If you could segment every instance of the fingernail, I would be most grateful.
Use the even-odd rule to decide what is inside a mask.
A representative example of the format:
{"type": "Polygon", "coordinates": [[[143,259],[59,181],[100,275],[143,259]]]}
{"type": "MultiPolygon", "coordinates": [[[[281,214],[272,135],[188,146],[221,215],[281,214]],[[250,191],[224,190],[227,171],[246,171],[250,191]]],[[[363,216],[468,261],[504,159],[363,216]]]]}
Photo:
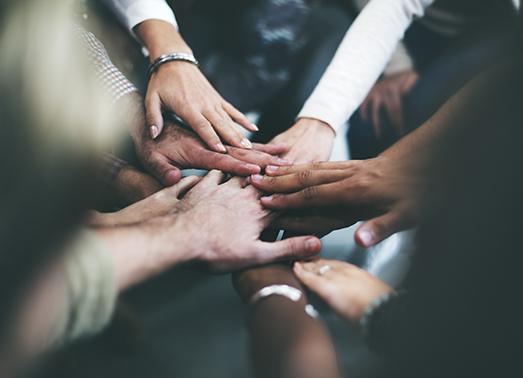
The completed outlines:
{"type": "Polygon", "coordinates": [[[273,173],[277,171],[278,171],[279,167],[277,166],[269,165],[264,169],[268,172],[273,172],[273,173]]]}
{"type": "Polygon", "coordinates": [[[150,134],[152,139],[156,139],[157,138],[159,134],[159,130],[158,126],[154,125],[151,125],[149,131],[150,129],[150,134]]]}
{"type": "Polygon", "coordinates": [[[254,182],[258,182],[258,183],[262,181],[263,180],[263,176],[262,176],[258,174],[251,176],[251,180],[254,182]]]}
{"type": "Polygon", "coordinates": [[[367,247],[371,246],[373,244],[374,238],[373,233],[367,230],[363,230],[359,232],[359,237],[364,246],[367,247]]]}
{"type": "Polygon", "coordinates": [[[318,246],[318,240],[315,238],[310,238],[305,241],[305,243],[306,249],[309,251],[316,251],[318,246]]]}
{"type": "Polygon", "coordinates": [[[253,123],[251,123],[251,125],[253,128],[254,129],[257,131],[259,131],[259,129],[257,125],[253,123]]]}
{"type": "Polygon", "coordinates": [[[260,172],[261,170],[261,168],[257,165],[249,164],[245,164],[244,167],[250,171],[253,173],[251,174],[256,174],[260,172]]]}
{"type": "Polygon", "coordinates": [[[288,160],[284,159],[281,159],[281,158],[277,160],[278,162],[278,164],[285,165],[292,165],[292,162],[288,160]]]}
{"type": "Polygon", "coordinates": [[[227,151],[225,147],[222,143],[218,143],[215,145],[217,149],[221,152],[226,153],[227,151]]]}
{"type": "Polygon", "coordinates": [[[271,202],[274,198],[275,197],[271,195],[271,196],[262,197],[261,200],[265,202],[271,202]]]}
{"type": "Polygon", "coordinates": [[[293,268],[295,271],[299,271],[298,272],[302,270],[302,267],[300,263],[299,262],[295,262],[293,266],[293,268]]]}
{"type": "Polygon", "coordinates": [[[252,143],[247,139],[243,139],[240,143],[242,146],[248,149],[252,149],[252,143]]]}

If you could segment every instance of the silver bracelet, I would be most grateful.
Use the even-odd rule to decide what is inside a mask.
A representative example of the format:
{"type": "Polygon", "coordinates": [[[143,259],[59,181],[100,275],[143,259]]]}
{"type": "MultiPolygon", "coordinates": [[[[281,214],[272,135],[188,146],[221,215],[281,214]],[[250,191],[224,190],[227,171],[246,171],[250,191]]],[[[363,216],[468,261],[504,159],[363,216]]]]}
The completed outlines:
{"type": "Polygon", "coordinates": [[[147,75],[149,80],[152,75],[162,65],[169,62],[176,61],[183,61],[191,63],[199,67],[199,63],[193,55],[188,53],[170,53],[168,54],[162,55],[153,62],[149,66],[147,75]]]}
{"type": "Polygon", "coordinates": [[[302,293],[300,290],[288,285],[282,284],[276,284],[274,285],[266,286],[261,289],[252,296],[249,303],[252,306],[259,302],[261,300],[270,296],[275,295],[283,296],[289,299],[294,302],[298,302],[302,297],[302,293]]]}
{"type": "MultiPolygon", "coordinates": [[[[285,297],[294,302],[298,302],[301,298],[303,294],[300,290],[288,285],[284,284],[277,284],[264,287],[254,294],[249,301],[249,303],[251,306],[255,305],[264,299],[273,295],[277,295],[285,297]]],[[[313,318],[318,318],[318,313],[314,307],[310,304],[306,304],[304,311],[313,318]]]]}

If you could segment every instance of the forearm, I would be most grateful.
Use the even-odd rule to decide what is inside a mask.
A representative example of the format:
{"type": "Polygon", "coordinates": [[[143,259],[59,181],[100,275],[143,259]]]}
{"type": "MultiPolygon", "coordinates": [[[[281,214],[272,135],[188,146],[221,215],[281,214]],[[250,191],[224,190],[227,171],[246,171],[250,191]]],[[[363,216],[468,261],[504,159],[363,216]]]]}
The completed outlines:
{"type": "MultiPolygon", "coordinates": [[[[174,266],[190,260],[191,256],[187,249],[188,244],[183,240],[184,232],[179,221],[171,218],[172,225],[170,225],[171,231],[168,236],[169,240],[164,240],[163,232],[161,237],[155,232],[156,220],[144,224],[122,227],[107,227],[96,229],[97,234],[106,244],[114,264],[117,287],[119,292],[123,291],[161,273],[174,266]],[[173,246],[176,246],[176,252],[172,253],[173,246]]],[[[156,222],[165,222],[165,220],[159,220],[156,222]]]]}
{"type": "Polygon", "coordinates": [[[163,54],[174,52],[192,53],[192,51],[180,34],[174,25],[164,21],[158,20],[146,20],[135,27],[134,30],[149,52],[149,59],[153,61],[163,54]]]}
{"type": "MultiPolygon", "coordinates": [[[[293,377],[300,376],[330,378],[339,377],[335,351],[327,331],[321,323],[307,314],[304,309],[307,301],[304,295],[298,302],[292,302],[287,298],[276,296],[271,296],[259,302],[252,309],[249,320],[251,352],[253,360],[253,368],[256,377],[293,377]]],[[[233,280],[236,289],[244,301],[248,302],[253,295],[264,287],[277,284],[285,284],[296,288],[304,292],[303,288],[287,264],[275,264],[251,269],[235,274],[233,280]]]]}

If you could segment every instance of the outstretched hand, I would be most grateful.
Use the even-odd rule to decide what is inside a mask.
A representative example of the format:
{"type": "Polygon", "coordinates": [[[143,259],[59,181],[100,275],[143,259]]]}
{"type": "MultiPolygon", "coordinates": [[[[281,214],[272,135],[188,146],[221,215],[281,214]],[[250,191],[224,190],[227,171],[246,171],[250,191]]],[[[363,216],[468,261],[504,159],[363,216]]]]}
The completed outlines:
{"type": "Polygon", "coordinates": [[[259,201],[260,193],[252,186],[243,187],[242,178],[234,178],[224,183],[224,174],[217,171],[212,171],[190,191],[184,197],[175,207],[177,214],[186,226],[186,236],[196,260],[205,263],[213,272],[225,272],[237,270],[252,266],[266,264],[270,262],[310,257],[318,253],[321,248],[321,241],[314,236],[295,237],[276,242],[264,242],[259,239],[262,232],[270,223],[275,216],[262,207],[259,201]]]}
{"type": "Polygon", "coordinates": [[[284,212],[282,216],[276,223],[277,226],[291,231],[320,233],[349,226],[360,220],[367,220],[356,230],[355,239],[362,247],[368,247],[376,244],[392,234],[416,225],[420,217],[421,201],[418,193],[424,186],[419,176],[413,173],[396,160],[381,156],[374,159],[359,161],[331,162],[289,167],[267,167],[265,176],[255,175],[250,178],[251,184],[263,192],[275,194],[261,198],[262,205],[268,209],[284,212]]]}
{"type": "Polygon", "coordinates": [[[211,170],[216,169],[239,176],[245,176],[258,173],[268,165],[281,166],[291,164],[277,155],[285,153],[289,149],[284,145],[268,145],[254,144],[251,150],[227,146],[225,154],[210,150],[195,133],[171,123],[167,124],[161,136],[155,140],[150,139],[145,129],[134,139],[137,153],[145,168],[166,185],[172,185],[181,179],[181,169],[191,168],[211,170]]]}

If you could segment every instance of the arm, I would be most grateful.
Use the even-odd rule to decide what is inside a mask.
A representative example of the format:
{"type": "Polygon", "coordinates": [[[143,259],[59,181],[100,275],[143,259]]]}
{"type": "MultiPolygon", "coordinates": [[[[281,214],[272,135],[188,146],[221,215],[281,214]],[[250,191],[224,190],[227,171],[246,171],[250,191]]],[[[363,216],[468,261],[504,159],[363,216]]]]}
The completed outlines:
{"type": "Polygon", "coordinates": [[[384,69],[392,54],[414,17],[421,17],[424,13],[424,9],[431,4],[434,0],[372,0],[363,10],[347,32],[327,70],[299,114],[297,122],[288,130],[275,138],[274,142],[290,144],[291,150],[286,154],[286,158],[299,163],[329,160],[336,130],[344,124],[361,104],[384,69]]]}
{"type": "Polygon", "coordinates": [[[185,183],[165,189],[146,199],[130,212],[139,217],[127,225],[106,225],[82,233],[62,248],[66,253],[63,260],[53,265],[53,269],[42,274],[43,278],[35,284],[21,315],[19,325],[26,348],[38,351],[86,335],[98,332],[109,322],[117,294],[175,266],[187,262],[202,263],[215,272],[228,272],[274,261],[309,257],[319,252],[322,243],[316,237],[298,237],[278,242],[270,243],[259,241],[259,235],[271,220],[271,215],[260,207],[257,191],[251,186],[244,188],[239,177],[222,184],[224,177],[220,172],[212,171],[180,200],[185,183]],[[43,305],[48,316],[37,316],[43,305]]]}
{"type": "Polygon", "coordinates": [[[261,202],[269,209],[287,212],[276,226],[292,230],[313,232],[320,225],[333,229],[345,227],[359,220],[366,220],[355,233],[356,242],[365,247],[369,247],[398,231],[418,225],[422,218],[442,204],[442,199],[451,194],[451,180],[435,180],[440,172],[446,172],[445,177],[451,177],[456,155],[461,151],[470,149],[470,135],[487,132],[485,123],[480,121],[488,115],[490,108],[484,105],[504,98],[509,77],[510,71],[503,65],[493,69],[472,81],[450,100],[424,125],[398,142],[377,158],[361,161],[336,162],[292,167],[267,167],[266,176],[253,176],[250,181],[263,192],[280,194],[261,198],[261,202]],[[293,210],[308,209],[307,213],[298,217],[293,215],[293,210]]]}
{"type": "MultiPolygon", "coordinates": [[[[341,376],[337,366],[336,354],[328,332],[320,321],[309,316],[304,310],[307,300],[304,295],[298,302],[292,302],[287,298],[272,296],[261,301],[252,307],[249,315],[250,347],[253,364],[253,370],[258,378],[279,377],[299,377],[303,376],[319,378],[333,378],[341,376]]],[[[289,265],[279,264],[255,268],[239,272],[233,276],[234,286],[244,301],[248,303],[254,294],[264,287],[276,284],[285,284],[296,288],[304,292],[304,288],[293,273],[289,265]]]]}
{"type": "Polygon", "coordinates": [[[352,114],[360,105],[367,94],[382,72],[399,42],[403,37],[404,33],[414,18],[423,16],[425,10],[434,0],[404,0],[400,1],[380,0],[371,0],[352,25],[343,40],[333,60],[314,91],[305,104],[298,117],[319,119],[336,129],[348,120],[352,114]]]}
{"type": "MultiPolygon", "coordinates": [[[[245,116],[219,95],[197,67],[193,64],[181,61],[175,61],[161,65],[151,78],[149,82],[146,98],[146,117],[148,129],[152,138],[156,138],[161,134],[164,124],[162,111],[173,111],[191,126],[194,130],[212,150],[222,153],[226,152],[223,142],[235,147],[248,149],[252,147],[248,139],[243,136],[236,127],[236,122],[249,131],[257,131],[257,127],[250,122],[245,116]]],[[[149,58],[152,62],[162,55],[172,53],[187,53],[192,54],[192,50],[184,41],[177,28],[172,11],[164,1],[157,0],[151,8],[155,12],[149,13],[149,2],[137,0],[107,0],[112,7],[129,28],[133,30],[149,52],[149,58]]]]}

